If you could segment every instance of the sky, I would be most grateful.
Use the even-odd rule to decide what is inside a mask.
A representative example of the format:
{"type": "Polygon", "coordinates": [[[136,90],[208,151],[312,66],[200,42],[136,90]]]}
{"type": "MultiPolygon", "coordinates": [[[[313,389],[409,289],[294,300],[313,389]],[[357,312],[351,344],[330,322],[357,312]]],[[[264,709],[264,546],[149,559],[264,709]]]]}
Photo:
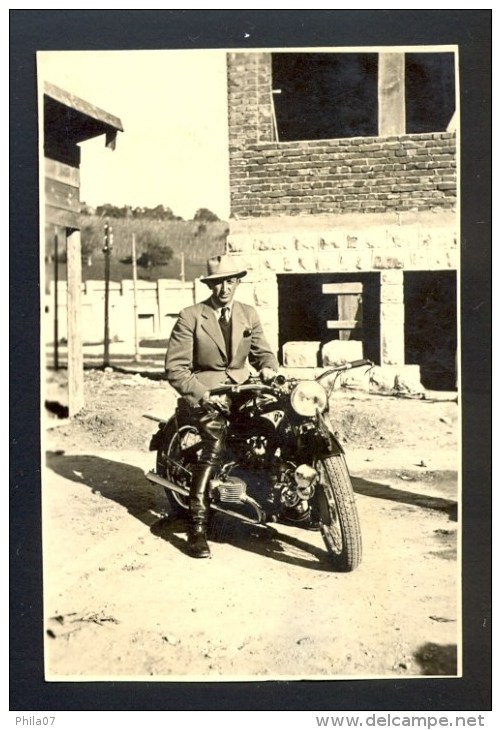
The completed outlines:
{"type": "Polygon", "coordinates": [[[171,51],[52,51],[37,53],[37,74],[40,82],[48,81],[78,96],[121,119],[124,132],[118,134],[116,150],[106,149],[104,135],[81,144],[81,200],[92,206],[108,203],[120,206],[124,205],[153,207],[160,204],[171,208],[175,214],[189,220],[200,207],[209,208],[225,221],[229,218],[228,138],[226,94],[226,54],[221,50],[171,51]]]}

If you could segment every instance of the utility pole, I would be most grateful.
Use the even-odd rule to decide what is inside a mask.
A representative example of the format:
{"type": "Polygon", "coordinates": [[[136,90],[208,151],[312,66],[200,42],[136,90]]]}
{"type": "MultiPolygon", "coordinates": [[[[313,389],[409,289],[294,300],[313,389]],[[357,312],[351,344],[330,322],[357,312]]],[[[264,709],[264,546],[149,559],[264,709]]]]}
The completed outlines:
{"type": "Polygon", "coordinates": [[[113,246],[113,238],[112,227],[107,223],[104,224],[104,242],[103,251],[105,258],[105,268],[104,272],[105,284],[105,292],[104,305],[105,309],[104,316],[104,367],[108,367],[110,365],[109,356],[109,293],[110,271],[110,257],[113,246]]]}
{"type": "Polygon", "coordinates": [[[133,232],[132,237],[132,263],[133,285],[133,296],[134,318],[134,339],[135,347],[134,362],[140,362],[138,327],[138,312],[137,289],[137,266],[136,243],[135,235],[133,232]]]}

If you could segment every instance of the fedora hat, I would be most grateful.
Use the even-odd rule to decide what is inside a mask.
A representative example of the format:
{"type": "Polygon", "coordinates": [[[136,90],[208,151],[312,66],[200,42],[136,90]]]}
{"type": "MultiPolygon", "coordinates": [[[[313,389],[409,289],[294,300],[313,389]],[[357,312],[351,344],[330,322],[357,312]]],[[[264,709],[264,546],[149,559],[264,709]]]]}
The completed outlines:
{"type": "Polygon", "coordinates": [[[236,278],[240,278],[246,275],[247,271],[236,267],[236,263],[235,258],[228,255],[218,255],[207,260],[208,273],[206,277],[201,277],[202,282],[206,283],[220,279],[236,278]]]}

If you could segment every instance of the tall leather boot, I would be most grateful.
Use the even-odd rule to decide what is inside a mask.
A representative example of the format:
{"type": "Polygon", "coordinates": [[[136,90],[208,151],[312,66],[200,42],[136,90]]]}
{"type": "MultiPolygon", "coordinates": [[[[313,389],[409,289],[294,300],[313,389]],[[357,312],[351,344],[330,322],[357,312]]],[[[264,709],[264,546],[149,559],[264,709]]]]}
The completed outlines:
{"type": "Polygon", "coordinates": [[[189,503],[190,521],[190,526],[188,532],[188,550],[191,556],[197,558],[203,558],[210,557],[210,550],[207,541],[207,529],[209,517],[209,502],[207,492],[208,483],[212,473],[212,466],[205,464],[197,464],[192,467],[192,483],[190,489],[189,503]]]}

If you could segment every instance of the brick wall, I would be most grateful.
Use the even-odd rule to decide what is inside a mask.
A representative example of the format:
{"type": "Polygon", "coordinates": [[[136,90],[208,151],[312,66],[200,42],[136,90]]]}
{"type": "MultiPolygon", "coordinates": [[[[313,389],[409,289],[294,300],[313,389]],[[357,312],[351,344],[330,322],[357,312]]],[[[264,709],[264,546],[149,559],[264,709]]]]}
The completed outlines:
{"type": "MultiPolygon", "coordinates": [[[[273,122],[271,100],[272,81],[271,76],[271,54],[267,53],[246,54],[242,53],[229,53],[227,57],[228,83],[228,108],[229,142],[230,155],[239,150],[245,149],[250,145],[274,141],[273,122]]],[[[241,164],[236,157],[232,162],[238,168],[241,164]]]]}
{"type": "Polygon", "coordinates": [[[228,92],[230,161],[231,214],[235,219],[284,215],[354,213],[382,213],[389,211],[452,209],[456,203],[456,136],[452,131],[383,138],[353,138],[280,143],[275,141],[272,104],[271,53],[236,53],[228,55],[228,92]]]}

